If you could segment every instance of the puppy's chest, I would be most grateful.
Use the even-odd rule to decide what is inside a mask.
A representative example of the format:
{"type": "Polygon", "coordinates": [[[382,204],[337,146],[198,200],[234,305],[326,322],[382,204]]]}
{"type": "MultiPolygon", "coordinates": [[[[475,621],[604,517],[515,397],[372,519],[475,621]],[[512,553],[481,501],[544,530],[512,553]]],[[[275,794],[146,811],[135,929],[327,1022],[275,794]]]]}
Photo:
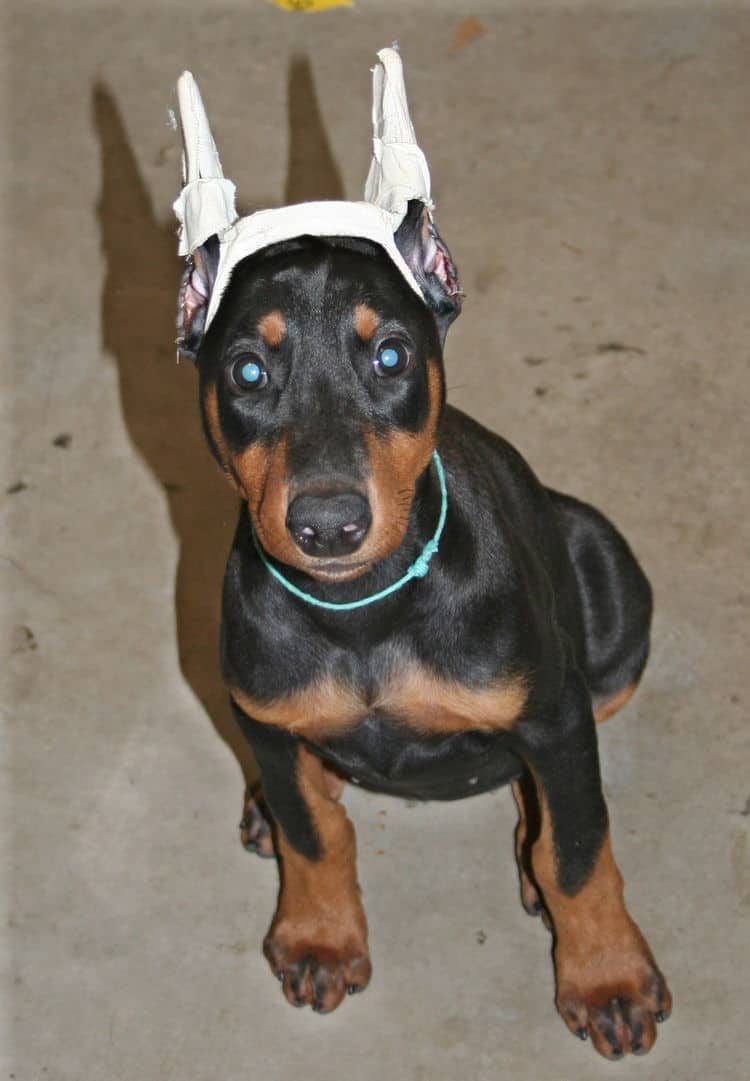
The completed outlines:
{"type": "Polygon", "coordinates": [[[520,714],[527,698],[524,679],[517,677],[496,678],[478,689],[444,677],[413,661],[377,679],[369,679],[366,686],[358,681],[329,674],[314,677],[303,686],[269,700],[259,699],[241,687],[231,687],[232,695],[244,711],[256,720],[281,728],[317,744],[355,732],[364,725],[371,731],[396,728],[427,736],[456,734],[469,731],[489,733],[508,730],[520,714]]]}
{"type": "Polygon", "coordinates": [[[309,744],[325,761],[355,782],[378,791],[418,799],[458,799],[501,786],[519,775],[522,766],[509,747],[506,733],[524,709],[527,690],[522,678],[497,679],[478,689],[439,676],[412,662],[364,691],[329,675],[272,701],[259,702],[235,687],[231,693],[242,709],[257,721],[283,728],[309,744]]]}

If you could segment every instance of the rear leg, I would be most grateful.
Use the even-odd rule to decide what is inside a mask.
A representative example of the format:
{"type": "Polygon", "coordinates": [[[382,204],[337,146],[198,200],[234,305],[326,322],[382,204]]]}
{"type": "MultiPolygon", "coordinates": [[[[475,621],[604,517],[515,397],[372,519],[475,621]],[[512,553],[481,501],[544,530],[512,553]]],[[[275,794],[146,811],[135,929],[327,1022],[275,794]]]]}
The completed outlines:
{"type": "Polygon", "coordinates": [[[650,584],[623,536],[598,510],[569,496],[549,491],[563,529],[577,587],[583,634],[579,657],[579,663],[590,691],[595,721],[605,721],[626,704],[636,689],[648,659],[652,610],[652,593],[650,584]]]}
{"type": "Polygon", "coordinates": [[[626,705],[637,689],[639,679],[626,686],[609,698],[603,697],[592,697],[592,706],[594,718],[597,723],[602,723],[607,720],[626,705]]]}
{"type": "MultiPolygon", "coordinates": [[[[594,719],[602,723],[626,705],[636,690],[648,658],[652,602],[650,585],[624,538],[599,511],[569,496],[549,490],[550,497],[560,520],[574,574],[579,605],[578,660],[591,696],[594,719]]],[[[523,908],[531,915],[540,915],[549,926],[549,919],[533,871],[531,853],[539,835],[541,816],[533,777],[526,773],[511,786],[519,815],[515,836],[515,847],[523,908]]]]}

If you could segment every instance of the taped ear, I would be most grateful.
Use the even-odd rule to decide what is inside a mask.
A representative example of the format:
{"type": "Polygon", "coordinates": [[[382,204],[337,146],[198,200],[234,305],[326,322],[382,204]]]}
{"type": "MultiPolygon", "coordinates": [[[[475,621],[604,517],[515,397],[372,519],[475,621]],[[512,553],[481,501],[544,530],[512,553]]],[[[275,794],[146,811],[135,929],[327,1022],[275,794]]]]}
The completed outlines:
{"type": "Polygon", "coordinates": [[[449,327],[461,311],[463,295],[458,279],[457,270],[447,247],[437,232],[429,209],[420,199],[409,200],[406,214],[394,237],[398,249],[417,282],[427,304],[435,315],[442,341],[449,327]]]}
{"type": "Polygon", "coordinates": [[[199,90],[191,73],[185,71],[178,80],[177,91],[183,148],[183,187],[173,206],[179,222],[179,254],[189,257],[179,288],[177,323],[177,346],[182,354],[195,359],[204,334],[210,298],[216,282],[220,250],[219,240],[237,219],[234,184],[225,178],[199,90]]]}
{"type": "Polygon", "coordinates": [[[212,236],[188,257],[186,267],[181,280],[178,297],[177,325],[177,346],[180,354],[195,360],[204,335],[206,320],[210,298],[216,279],[219,260],[220,246],[217,236],[212,236]]]}

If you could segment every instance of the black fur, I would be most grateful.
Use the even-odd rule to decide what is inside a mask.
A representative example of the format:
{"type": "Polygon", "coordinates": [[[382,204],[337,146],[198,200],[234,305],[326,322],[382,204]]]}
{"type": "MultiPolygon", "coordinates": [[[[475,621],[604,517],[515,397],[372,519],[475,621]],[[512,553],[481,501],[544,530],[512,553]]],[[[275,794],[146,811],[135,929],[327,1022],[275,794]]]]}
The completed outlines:
{"type": "Polygon", "coordinates": [[[299,749],[298,742],[282,729],[262,724],[249,718],[233,703],[233,712],[245,736],[251,744],[258,764],[263,776],[264,796],[275,808],[277,817],[284,822],[291,844],[309,860],[318,860],[321,854],[320,842],[306,807],[297,782],[296,772],[299,749]]]}
{"type": "MultiPolygon", "coordinates": [[[[586,882],[606,832],[591,696],[610,696],[638,679],[646,662],[651,605],[648,583],[623,539],[602,515],[579,501],[544,488],[512,446],[457,410],[442,406],[436,442],[445,467],[449,496],[448,515],[440,547],[427,577],[368,607],[341,614],[312,607],[283,590],[258,559],[244,506],[227,566],[223,602],[222,662],[226,683],[268,703],[329,677],[372,699],[406,661],[475,690],[504,677],[522,677],[530,690],[523,714],[508,732],[421,736],[377,708],[351,732],[307,745],[337,770],[373,788],[419,798],[454,799],[503,784],[531,769],[543,785],[553,820],[561,890],[573,894],[586,882]]],[[[370,470],[363,431],[420,433],[429,413],[427,366],[442,363],[441,339],[459,303],[431,280],[423,305],[379,247],[366,241],[301,238],[265,250],[238,265],[197,356],[202,392],[216,387],[222,436],[234,454],[255,442],[269,447],[288,439],[291,482],[361,485],[370,470]],[[372,372],[373,343],[363,344],[352,329],[351,312],[357,303],[366,303],[380,315],[378,338],[398,333],[413,345],[413,362],[399,379],[376,379],[372,372]],[[240,394],[228,376],[235,358],[249,350],[266,360],[270,381],[261,394],[240,394]],[[271,309],[282,310],[288,330],[273,356],[257,332],[258,320],[271,309]]],[[[374,593],[401,576],[435,530],[441,500],[434,468],[428,467],[417,483],[405,538],[400,547],[352,583],[326,584],[286,565],[280,568],[293,583],[323,600],[347,601],[374,593]]],[[[312,856],[315,833],[294,782],[294,738],[240,718],[262,768],[268,804],[293,845],[312,856]]]]}

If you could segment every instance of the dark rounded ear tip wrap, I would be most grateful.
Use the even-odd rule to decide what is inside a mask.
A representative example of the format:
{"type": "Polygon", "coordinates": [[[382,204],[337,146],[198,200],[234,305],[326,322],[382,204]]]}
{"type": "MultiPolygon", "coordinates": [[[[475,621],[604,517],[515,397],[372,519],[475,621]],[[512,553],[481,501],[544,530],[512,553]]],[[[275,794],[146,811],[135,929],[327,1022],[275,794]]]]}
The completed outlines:
{"type": "Polygon", "coordinates": [[[458,272],[448,248],[436,230],[429,209],[419,200],[410,200],[405,216],[394,237],[396,245],[420,287],[425,301],[434,314],[437,321],[442,342],[450,325],[460,313],[464,296],[459,283],[458,272]]]}

